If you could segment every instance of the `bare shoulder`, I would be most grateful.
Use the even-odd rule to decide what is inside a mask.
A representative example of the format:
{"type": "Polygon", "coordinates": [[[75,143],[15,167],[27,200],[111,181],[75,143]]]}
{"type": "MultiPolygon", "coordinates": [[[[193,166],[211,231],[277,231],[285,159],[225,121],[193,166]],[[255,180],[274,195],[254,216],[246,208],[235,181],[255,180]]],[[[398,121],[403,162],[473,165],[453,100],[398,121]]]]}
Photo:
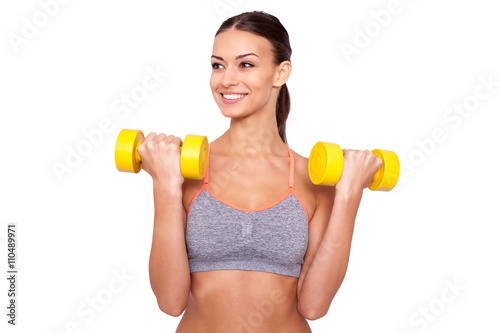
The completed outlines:
{"type": "Polygon", "coordinates": [[[309,212],[309,216],[311,220],[313,219],[317,209],[322,207],[319,206],[331,207],[333,203],[334,195],[333,187],[316,185],[310,180],[308,169],[309,158],[301,155],[292,150],[295,162],[295,187],[298,194],[302,198],[309,212]]]}

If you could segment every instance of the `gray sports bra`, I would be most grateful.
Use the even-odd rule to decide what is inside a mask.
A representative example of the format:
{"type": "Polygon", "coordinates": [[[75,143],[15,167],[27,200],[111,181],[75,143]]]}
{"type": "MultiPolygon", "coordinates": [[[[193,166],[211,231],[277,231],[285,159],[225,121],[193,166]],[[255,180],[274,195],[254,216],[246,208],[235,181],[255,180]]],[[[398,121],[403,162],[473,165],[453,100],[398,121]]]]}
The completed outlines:
{"type": "Polygon", "coordinates": [[[309,219],[307,211],[294,190],[294,157],[289,147],[288,154],[290,158],[289,175],[289,184],[287,193],[276,202],[263,208],[252,210],[238,208],[224,202],[211,192],[209,185],[209,158],[204,179],[204,184],[194,197],[189,206],[187,212],[186,242],[190,271],[195,272],[215,270],[250,270],[267,272],[299,277],[308,243],[308,227],[309,219]]]}

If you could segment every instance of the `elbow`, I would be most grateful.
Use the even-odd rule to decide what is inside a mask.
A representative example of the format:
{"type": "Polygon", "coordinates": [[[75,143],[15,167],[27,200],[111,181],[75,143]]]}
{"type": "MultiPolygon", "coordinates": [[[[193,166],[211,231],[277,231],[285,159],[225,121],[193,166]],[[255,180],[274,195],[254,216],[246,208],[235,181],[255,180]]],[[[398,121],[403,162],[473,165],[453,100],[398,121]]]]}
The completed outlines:
{"type": "Polygon", "coordinates": [[[327,314],[328,310],[328,307],[322,307],[318,305],[306,305],[302,304],[299,302],[298,306],[298,310],[301,315],[308,320],[312,320],[310,321],[316,320],[323,317],[327,314]]]}
{"type": "Polygon", "coordinates": [[[173,317],[177,317],[181,315],[185,310],[187,306],[187,302],[181,302],[163,301],[157,300],[158,304],[159,307],[161,311],[173,317]]]}
{"type": "Polygon", "coordinates": [[[154,284],[152,282],[151,286],[154,294],[156,298],[157,304],[160,310],[165,313],[173,317],[178,317],[184,312],[188,305],[188,301],[190,293],[190,290],[179,287],[176,289],[169,288],[162,285],[163,288],[159,288],[154,284]]]}

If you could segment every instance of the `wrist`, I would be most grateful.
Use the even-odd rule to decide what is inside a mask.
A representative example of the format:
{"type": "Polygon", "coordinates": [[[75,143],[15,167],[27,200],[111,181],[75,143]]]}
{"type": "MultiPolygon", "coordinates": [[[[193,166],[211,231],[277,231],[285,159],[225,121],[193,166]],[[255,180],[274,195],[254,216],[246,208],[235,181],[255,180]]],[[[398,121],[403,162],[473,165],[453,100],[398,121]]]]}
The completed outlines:
{"type": "Polygon", "coordinates": [[[362,188],[351,187],[345,188],[347,187],[341,187],[335,186],[335,200],[338,201],[342,200],[343,201],[360,201],[362,196],[363,190],[362,188]]]}
{"type": "Polygon", "coordinates": [[[181,194],[182,196],[183,182],[173,181],[168,181],[164,179],[153,178],[153,187],[154,191],[160,191],[170,195],[174,195],[181,194]]]}

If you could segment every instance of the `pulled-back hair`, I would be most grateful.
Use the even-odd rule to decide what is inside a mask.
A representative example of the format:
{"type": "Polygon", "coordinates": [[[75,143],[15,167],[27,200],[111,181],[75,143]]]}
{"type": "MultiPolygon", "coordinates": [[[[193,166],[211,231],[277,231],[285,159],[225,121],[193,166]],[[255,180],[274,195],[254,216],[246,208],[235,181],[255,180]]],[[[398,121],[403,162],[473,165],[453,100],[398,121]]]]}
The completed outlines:
{"type": "MultiPolygon", "coordinates": [[[[266,38],[271,44],[274,57],[274,63],[277,65],[284,61],[290,61],[292,50],[290,45],[288,33],[277,17],[262,11],[254,11],[252,12],[246,12],[232,17],[223,22],[215,36],[222,32],[234,28],[243,31],[249,32],[266,38]]],[[[276,117],[279,135],[285,144],[287,144],[286,133],[286,121],[290,111],[290,97],[286,83],[280,88],[277,100],[276,109],[276,117]]]]}

